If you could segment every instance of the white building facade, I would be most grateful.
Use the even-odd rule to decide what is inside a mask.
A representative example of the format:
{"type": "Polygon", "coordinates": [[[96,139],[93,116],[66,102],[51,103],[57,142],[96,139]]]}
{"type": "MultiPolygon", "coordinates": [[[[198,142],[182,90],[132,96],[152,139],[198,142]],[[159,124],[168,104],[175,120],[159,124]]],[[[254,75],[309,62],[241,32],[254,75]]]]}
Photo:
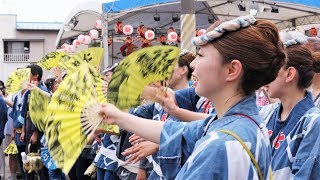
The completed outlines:
{"type": "MultiPolygon", "coordinates": [[[[50,52],[55,51],[55,41],[59,30],[63,23],[30,22],[17,22],[17,15],[4,15],[0,15],[0,27],[2,27],[0,33],[0,39],[2,40],[0,43],[0,80],[5,82],[10,74],[11,73],[18,68],[22,68],[32,63],[36,63],[46,54],[50,52]]],[[[45,73],[43,79],[45,79],[47,73],[45,73]]]]}

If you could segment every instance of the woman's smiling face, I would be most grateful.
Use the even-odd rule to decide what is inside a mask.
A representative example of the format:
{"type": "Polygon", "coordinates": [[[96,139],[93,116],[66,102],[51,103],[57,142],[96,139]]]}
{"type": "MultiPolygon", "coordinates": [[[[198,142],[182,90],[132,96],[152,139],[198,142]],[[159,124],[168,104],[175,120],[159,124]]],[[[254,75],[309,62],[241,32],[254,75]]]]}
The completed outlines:
{"type": "Polygon", "coordinates": [[[221,90],[220,86],[221,88],[225,83],[226,72],[223,64],[222,63],[223,58],[216,48],[211,44],[206,44],[208,45],[201,46],[197,56],[195,60],[191,63],[191,67],[194,68],[193,76],[196,81],[197,81],[196,86],[196,93],[200,96],[209,97],[214,93],[217,91],[221,90]]]}

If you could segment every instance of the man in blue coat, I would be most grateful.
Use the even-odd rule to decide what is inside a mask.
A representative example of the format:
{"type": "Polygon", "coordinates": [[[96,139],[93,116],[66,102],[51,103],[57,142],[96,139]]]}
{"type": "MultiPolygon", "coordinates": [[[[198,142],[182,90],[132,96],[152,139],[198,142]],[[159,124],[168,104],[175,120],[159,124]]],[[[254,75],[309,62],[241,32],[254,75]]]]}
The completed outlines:
{"type": "Polygon", "coordinates": [[[4,127],[7,121],[7,111],[8,111],[6,103],[2,96],[0,96],[0,147],[4,138],[4,127]]]}

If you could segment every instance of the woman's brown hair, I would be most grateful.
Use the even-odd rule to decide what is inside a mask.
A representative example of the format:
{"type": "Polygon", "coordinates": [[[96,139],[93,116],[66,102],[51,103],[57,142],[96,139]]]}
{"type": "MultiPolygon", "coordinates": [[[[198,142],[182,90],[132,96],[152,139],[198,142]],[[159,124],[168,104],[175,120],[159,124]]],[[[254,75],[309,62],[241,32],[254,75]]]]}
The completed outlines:
{"type": "MultiPolygon", "coordinates": [[[[238,30],[224,33],[223,35],[212,42],[213,45],[224,58],[222,63],[228,63],[234,60],[238,60],[242,63],[243,73],[240,86],[246,95],[250,94],[260,87],[273,81],[276,77],[280,68],[283,66],[286,56],[283,44],[280,40],[278,30],[272,22],[265,20],[257,20],[254,24],[245,28],[241,28],[238,30]]],[[[211,26],[208,30],[212,29],[211,26]]],[[[216,26],[217,24],[212,25],[216,26]]]]}
{"type": "Polygon", "coordinates": [[[190,81],[192,74],[193,70],[190,66],[190,63],[195,59],[195,55],[190,52],[185,53],[187,54],[180,55],[180,57],[178,63],[179,67],[187,66],[188,70],[187,77],[190,81]]]}
{"type": "Polygon", "coordinates": [[[287,55],[288,59],[285,65],[285,68],[294,67],[298,72],[298,84],[297,84],[299,88],[304,89],[308,88],[311,85],[313,77],[315,72],[320,72],[320,64],[319,57],[317,61],[316,59],[316,55],[313,56],[313,55],[309,49],[303,45],[297,44],[298,45],[293,45],[286,48],[287,52],[287,55]]]}

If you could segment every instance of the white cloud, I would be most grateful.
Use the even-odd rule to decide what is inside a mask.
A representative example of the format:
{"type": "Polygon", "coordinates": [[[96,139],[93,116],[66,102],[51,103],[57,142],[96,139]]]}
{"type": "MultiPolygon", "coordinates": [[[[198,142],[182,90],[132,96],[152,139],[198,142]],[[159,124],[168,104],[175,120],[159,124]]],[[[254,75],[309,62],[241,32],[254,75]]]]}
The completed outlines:
{"type": "MultiPolygon", "coordinates": [[[[18,22],[63,22],[67,16],[76,5],[82,2],[89,1],[87,0],[0,0],[0,14],[16,14],[18,22]]],[[[95,0],[98,2],[106,2],[110,0],[95,0]]]]}

